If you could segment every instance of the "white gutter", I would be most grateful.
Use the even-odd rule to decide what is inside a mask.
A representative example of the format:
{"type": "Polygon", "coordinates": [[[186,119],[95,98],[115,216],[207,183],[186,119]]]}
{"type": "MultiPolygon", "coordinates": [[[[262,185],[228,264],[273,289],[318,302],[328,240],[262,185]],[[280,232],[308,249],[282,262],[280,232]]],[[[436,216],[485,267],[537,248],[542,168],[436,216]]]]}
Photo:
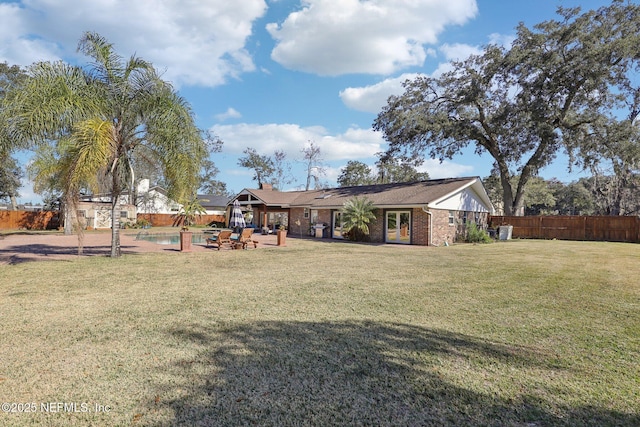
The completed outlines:
{"type": "Polygon", "coordinates": [[[428,204],[424,206],[423,205],[422,210],[423,212],[429,215],[430,220],[429,221],[429,240],[428,245],[431,246],[433,245],[432,241],[433,231],[433,224],[432,213],[429,211],[424,209],[429,207],[428,204]]]}

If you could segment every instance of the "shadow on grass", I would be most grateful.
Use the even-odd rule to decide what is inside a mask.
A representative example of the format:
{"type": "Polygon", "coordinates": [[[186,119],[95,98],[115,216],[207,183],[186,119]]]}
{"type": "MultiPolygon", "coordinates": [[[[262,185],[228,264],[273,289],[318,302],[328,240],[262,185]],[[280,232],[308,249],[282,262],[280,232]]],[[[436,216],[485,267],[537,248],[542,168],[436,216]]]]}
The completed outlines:
{"type": "Polygon", "coordinates": [[[169,423],[181,425],[318,425],[424,426],[431,425],[514,425],[529,426],[568,425],[639,425],[640,417],[589,407],[581,408],[555,407],[526,390],[514,400],[500,398],[490,392],[480,393],[454,384],[441,374],[443,365],[450,362],[462,367],[472,362],[475,380],[480,376],[478,362],[488,369],[495,364],[518,369],[536,367],[549,370],[548,361],[526,349],[509,347],[458,334],[407,325],[373,322],[313,323],[294,322],[260,322],[249,324],[229,324],[208,328],[193,326],[171,329],[169,340],[176,345],[203,349],[194,360],[180,360],[161,369],[166,381],[158,386],[158,398],[148,404],[150,409],[168,410],[175,416],[169,423]]]}
{"type": "MultiPolygon", "coordinates": [[[[37,244],[20,244],[8,246],[0,249],[0,264],[16,265],[27,262],[54,260],[57,261],[62,261],[78,257],[78,246],[67,246],[43,244],[35,243],[37,244]]],[[[93,245],[91,246],[84,246],[81,257],[92,256],[110,256],[111,249],[111,245],[93,245]]],[[[130,246],[121,245],[122,252],[125,253],[130,246]]]]}

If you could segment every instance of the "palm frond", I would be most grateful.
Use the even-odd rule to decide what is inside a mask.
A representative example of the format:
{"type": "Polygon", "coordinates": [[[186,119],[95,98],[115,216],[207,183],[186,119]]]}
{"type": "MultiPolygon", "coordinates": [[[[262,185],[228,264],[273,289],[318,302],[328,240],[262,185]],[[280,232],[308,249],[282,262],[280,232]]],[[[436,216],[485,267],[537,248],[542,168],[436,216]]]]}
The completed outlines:
{"type": "Polygon", "coordinates": [[[107,166],[113,164],[117,153],[117,146],[112,123],[98,118],[92,118],[79,123],[74,130],[71,147],[66,153],[68,165],[68,173],[66,179],[68,188],[73,192],[78,190],[84,183],[93,189],[97,186],[99,173],[107,166]]]}
{"type": "Polygon", "coordinates": [[[369,235],[369,223],[376,218],[374,214],[375,207],[369,199],[365,197],[357,197],[357,196],[345,202],[341,211],[342,213],[342,224],[343,228],[349,231],[355,231],[364,235],[369,235]]]}
{"type": "Polygon", "coordinates": [[[7,124],[10,137],[17,141],[21,141],[25,145],[40,144],[48,140],[56,140],[69,133],[75,123],[99,112],[100,108],[100,100],[95,94],[94,88],[90,85],[81,69],[59,61],[57,62],[41,62],[33,64],[28,69],[29,78],[16,90],[11,91],[7,96],[6,105],[6,113],[10,118],[7,124]]]}
{"type": "Polygon", "coordinates": [[[92,63],[93,70],[97,77],[106,83],[110,84],[119,80],[123,74],[122,61],[122,57],[115,53],[112,44],[107,41],[104,37],[94,32],[85,32],[81,38],[78,45],[77,51],[82,53],[94,59],[92,63]]]}

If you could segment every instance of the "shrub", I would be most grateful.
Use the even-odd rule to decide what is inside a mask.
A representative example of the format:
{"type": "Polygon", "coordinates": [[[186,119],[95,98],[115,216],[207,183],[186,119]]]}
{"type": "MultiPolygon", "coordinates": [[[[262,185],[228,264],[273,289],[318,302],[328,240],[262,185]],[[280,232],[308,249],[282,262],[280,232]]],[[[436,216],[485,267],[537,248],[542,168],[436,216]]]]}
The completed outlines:
{"type": "Polygon", "coordinates": [[[342,224],[344,237],[350,240],[359,241],[369,241],[369,223],[376,218],[373,212],[375,209],[372,202],[365,197],[361,198],[356,196],[344,203],[342,210],[342,224]]]}
{"type": "Polygon", "coordinates": [[[470,243],[491,243],[492,240],[488,233],[484,230],[479,228],[474,222],[470,222],[467,226],[467,241],[470,243]]]}

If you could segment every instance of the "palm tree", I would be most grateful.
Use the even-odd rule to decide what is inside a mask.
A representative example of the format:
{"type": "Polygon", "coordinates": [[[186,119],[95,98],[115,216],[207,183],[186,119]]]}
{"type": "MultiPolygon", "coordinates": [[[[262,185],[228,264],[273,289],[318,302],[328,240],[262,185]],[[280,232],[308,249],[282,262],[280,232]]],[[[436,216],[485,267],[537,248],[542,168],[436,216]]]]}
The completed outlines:
{"type": "Polygon", "coordinates": [[[376,219],[374,212],[375,208],[373,204],[368,198],[364,197],[361,198],[356,196],[345,202],[341,211],[342,226],[344,230],[346,230],[351,240],[361,241],[367,239],[370,233],[369,224],[371,221],[376,219]]]}
{"type": "Polygon", "coordinates": [[[57,145],[60,158],[57,172],[61,174],[65,199],[75,204],[81,187],[93,188],[106,183],[111,195],[111,210],[112,230],[111,257],[120,256],[118,204],[125,189],[133,194],[134,173],[133,164],[137,154],[152,159],[162,167],[169,196],[180,202],[187,200],[197,191],[198,173],[206,151],[206,144],[195,124],[190,106],[174,90],[171,85],[161,79],[151,64],[134,56],[126,61],[114,52],[113,46],[98,34],[87,32],[80,40],[78,50],[93,59],[89,67],[82,68],[58,62],[44,62],[33,64],[28,70],[29,77],[23,86],[7,96],[6,113],[10,118],[9,133],[17,145],[41,146],[52,142],[57,145]]]}
{"type": "Polygon", "coordinates": [[[190,200],[183,204],[180,210],[176,216],[181,220],[182,224],[182,230],[187,231],[189,227],[196,224],[198,218],[205,214],[206,214],[206,209],[203,207],[198,199],[194,197],[194,198],[190,200]]]}

